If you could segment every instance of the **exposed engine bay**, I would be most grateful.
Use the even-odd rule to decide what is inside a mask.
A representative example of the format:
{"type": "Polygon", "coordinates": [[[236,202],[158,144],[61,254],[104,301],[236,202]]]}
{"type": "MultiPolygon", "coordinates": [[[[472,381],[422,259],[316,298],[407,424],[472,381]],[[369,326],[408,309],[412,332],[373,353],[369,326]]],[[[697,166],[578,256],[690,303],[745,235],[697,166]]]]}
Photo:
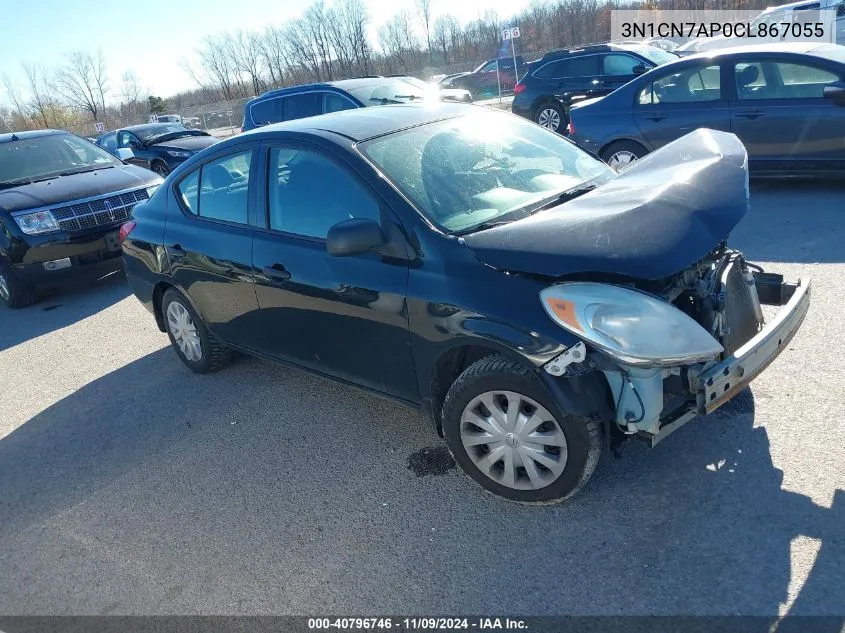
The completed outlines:
{"type": "MultiPolygon", "coordinates": [[[[656,282],[636,283],[637,288],[671,303],[701,325],[722,346],[723,351],[710,361],[671,367],[648,367],[627,365],[604,358],[597,354],[583,354],[575,346],[569,351],[571,362],[581,363],[584,356],[589,356],[589,364],[603,372],[609,384],[614,401],[617,427],[624,435],[635,435],[654,444],[699,413],[709,412],[722,402],[715,402],[709,408],[701,395],[702,376],[719,366],[724,381],[719,384],[725,395],[718,398],[725,401],[748,382],[742,380],[743,366],[721,366],[736,361],[735,354],[761,333],[765,324],[761,304],[783,305],[789,302],[799,284],[784,283],[782,276],[764,272],[759,266],[747,263],[741,252],[728,248],[724,241],[704,258],[681,272],[656,282]],[[737,374],[733,387],[729,381],[732,374],[737,374]]],[[[794,332],[803,317],[801,313],[792,327],[794,332]]],[[[781,345],[784,335],[778,333],[777,348],[781,345]]],[[[711,377],[706,384],[712,387],[714,382],[711,377]]]]}

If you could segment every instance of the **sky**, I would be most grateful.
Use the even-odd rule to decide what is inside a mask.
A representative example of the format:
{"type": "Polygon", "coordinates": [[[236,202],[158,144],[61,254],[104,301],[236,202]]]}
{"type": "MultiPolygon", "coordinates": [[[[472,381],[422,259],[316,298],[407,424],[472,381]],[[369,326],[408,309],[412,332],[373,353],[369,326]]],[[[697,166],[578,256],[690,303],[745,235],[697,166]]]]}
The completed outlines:
{"type": "MultiPolygon", "coordinates": [[[[112,100],[119,100],[120,75],[127,70],[134,71],[145,89],[158,96],[165,97],[196,86],[181,68],[180,59],[195,60],[197,48],[205,36],[229,30],[260,30],[299,17],[310,4],[312,0],[251,0],[243,4],[229,0],[182,0],[148,3],[124,1],[109,2],[84,0],[0,0],[0,23],[3,27],[0,39],[0,72],[9,75],[25,96],[25,78],[20,66],[22,62],[54,68],[62,64],[69,52],[79,49],[91,51],[102,50],[108,67],[112,100]]],[[[431,0],[432,17],[450,12],[463,24],[476,18],[491,8],[502,18],[515,14],[528,5],[528,0],[431,0]]],[[[414,0],[364,0],[370,12],[371,40],[376,44],[375,31],[395,13],[403,9],[414,10],[414,0]]],[[[0,103],[8,103],[8,96],[0,82],[0,103]]]]}

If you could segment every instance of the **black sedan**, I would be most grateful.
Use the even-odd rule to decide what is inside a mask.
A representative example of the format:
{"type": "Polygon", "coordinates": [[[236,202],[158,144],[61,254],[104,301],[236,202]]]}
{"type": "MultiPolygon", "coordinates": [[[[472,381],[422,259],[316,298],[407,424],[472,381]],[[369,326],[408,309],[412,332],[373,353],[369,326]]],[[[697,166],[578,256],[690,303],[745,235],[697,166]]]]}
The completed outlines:
{"type": "Polygon", "coordinates": [[[96,142],[99,146],[127,162],[145,167],[164,177],[193,154],[214,144],[219,140],[202,130],[188,130],[180,124],[168,123],[153,123],[132,126],[106,133],[99,137],[96,142]]]}
{"type": "Polygon", "coordinates": [[[619,169],[691,131],[701,127],[734,132],[747,148],[752,172],[758,175],[845,173],[845,47],[829,44],[794,43],[748,46],[694,55],[662,66],[630,82],[608,96],[573,106],[570,112],[570,136],[578,144],[603,158],[615,169],[619,169]]]}
{"type": "Polygon", "coordinates": [[[470,105],[442,104],[356,109],[269,126],[224,141],[178,168],[122,229],[124,262],[131,288],[169,337],[177,355],[191,370],[202,373],[221,369],[234,349],[281,361],[363,387],[428,413],[460,466],[487,490],[518,501],[557,501],[575,493],[590,477],[609,440],[636,436],[654,444],[698,413],[710,413],[735,395],[787,346],[809,307],[809,282],[784,283],[779,275],[755,273],[739,252],[726,247],[726,237],[748,208],[746,153],[734,135],[702,130],[676,142],[620,176],[558,135],[515,116],[470,105]],[[764,328],[760,303],[787,304],[769,326],[764,328]]]}

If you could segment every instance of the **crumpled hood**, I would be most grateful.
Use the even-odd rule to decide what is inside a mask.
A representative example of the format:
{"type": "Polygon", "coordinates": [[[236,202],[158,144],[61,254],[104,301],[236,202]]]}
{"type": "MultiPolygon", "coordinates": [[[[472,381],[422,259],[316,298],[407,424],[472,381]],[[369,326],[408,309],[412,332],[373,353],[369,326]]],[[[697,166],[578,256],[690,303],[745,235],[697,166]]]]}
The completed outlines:
{"type": "Polygon", "coordinates": [[[746,149],[734,134],[701,128],[673,142],[633,164],[630,168],[598,188],[573,200],[530,217],[462,237],[481,262],[500,269],[556,277],[588,273],[618,274],[641,279],[656,280],[678,272],[698,261],[725,239],[748,210],[749,197],[746,149]]]}

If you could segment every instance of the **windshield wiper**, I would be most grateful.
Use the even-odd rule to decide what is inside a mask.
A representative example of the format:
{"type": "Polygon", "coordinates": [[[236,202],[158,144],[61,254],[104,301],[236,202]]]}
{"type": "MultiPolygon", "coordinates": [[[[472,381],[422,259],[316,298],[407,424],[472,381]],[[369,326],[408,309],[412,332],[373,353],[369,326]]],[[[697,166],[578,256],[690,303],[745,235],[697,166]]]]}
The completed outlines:
{"type": "Polygon", "coordinates": [[[455,235],[460,236],[484,230],[511,223],[514,219],[505,220],[499,219],[494,219],[492,220],[486,221],[463,230],[455,232],[455,235]]]}
{"type": "Polygon", "coordinates": [[[403,103],[403,102],[388,98],[385,97],[381,98],[370,97],[369,101],[378,103],[382,105],[391,104],[399,104],[403,103]]]}
{"type": "Polygon", "coordinates": [[[59,173],[58,176],[66,176],[78,174],[91,172],[103,169],[106,169],[114,167],[114,165],[104,165],[102,166],[90,166],[82,167],[64,171],[59,173]]]}
{"type": "Polygon", "coordinates": [[[531,214],[554,207],[572,200],[597,188],[598,185],[594,183],[591,183],[575,187],[566,191],[537,207],[531,210],[531,214]]]}

